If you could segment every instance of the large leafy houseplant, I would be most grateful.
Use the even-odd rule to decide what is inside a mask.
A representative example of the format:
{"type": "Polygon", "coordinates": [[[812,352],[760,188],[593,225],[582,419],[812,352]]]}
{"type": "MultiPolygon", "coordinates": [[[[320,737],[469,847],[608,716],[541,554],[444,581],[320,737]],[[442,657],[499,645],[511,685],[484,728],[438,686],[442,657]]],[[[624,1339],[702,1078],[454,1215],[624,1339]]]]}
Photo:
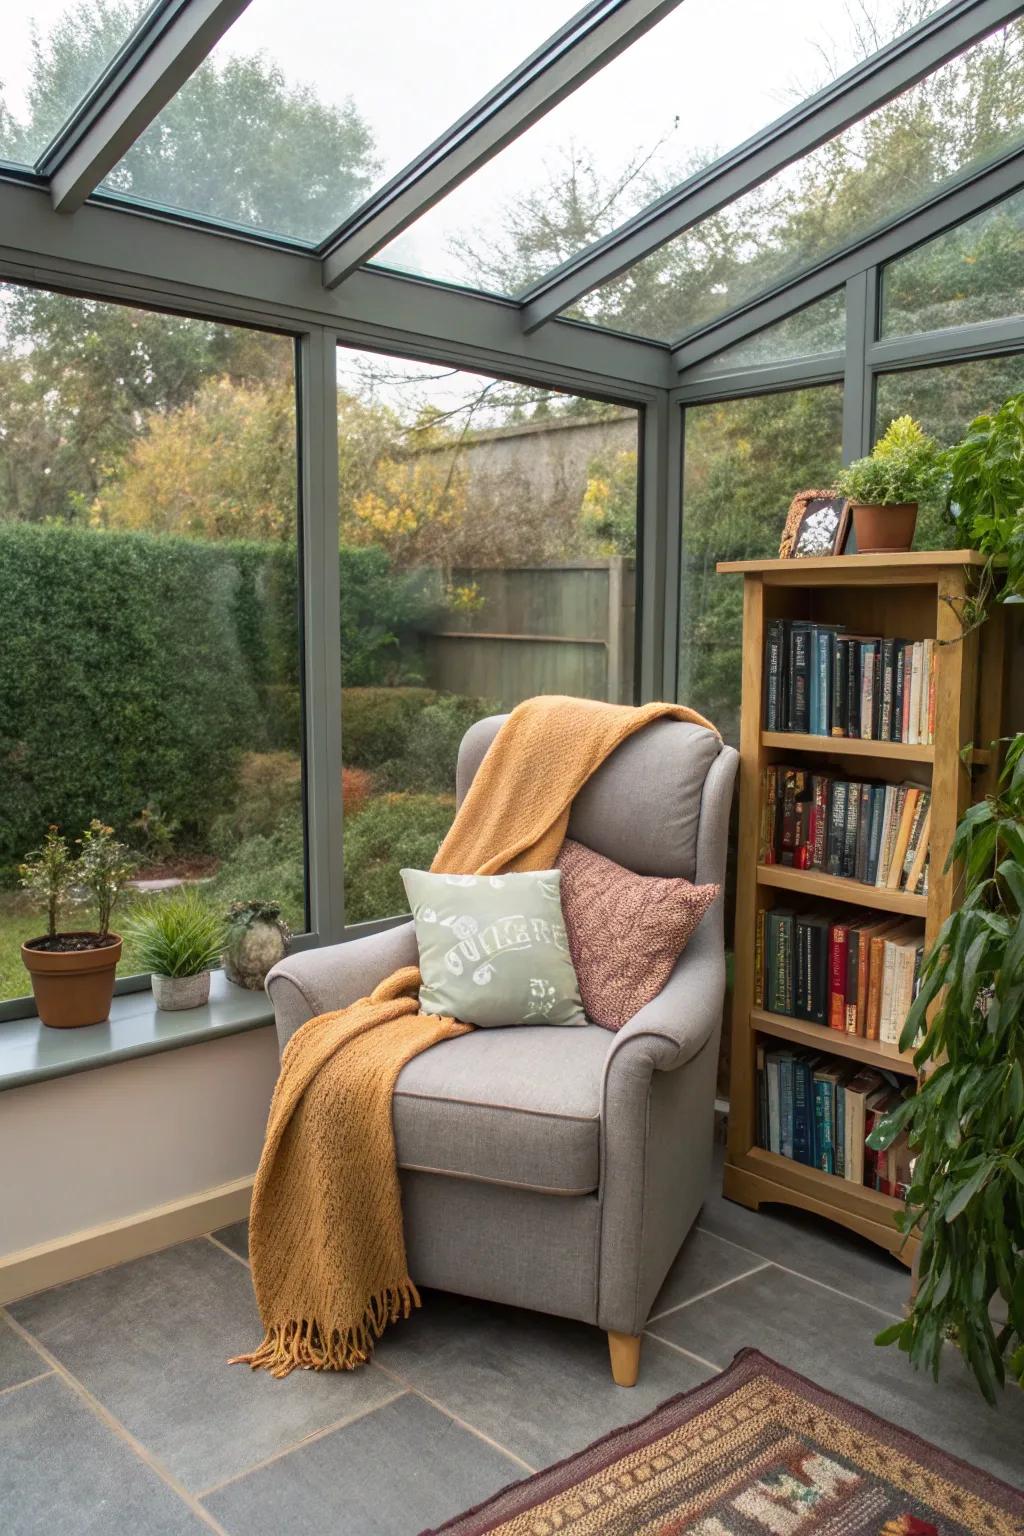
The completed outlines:
{"type": "Polygon", "coordinates": [[[887,506],[915,503],[933,494],[941,474],[939,445],[908,415],[893,420],[869,456],[856,460],[839,472],[837,490],[856,504],[887,506]]]}
{"type": "MultiPolygon", "coordinates": [[[[920,991],[907,1017],[900,1044],[905,1051],[918,1043],[914,1061],[925,1074],[917,1092],[877,1126],[868,1143],[881,1150],[906,1133],[915,1159],[902,1228],[920,1234],[918,1285],[909,1315],[879,1335],[879,1343],[896,1343],[937,1377],[944,1339],[955,1340],[986,1398],[994,1404],[1007,1375],[1024,1387],[1024,732],[1010,739],[997,791],[963,814],[947,862],[960,871],[960,905],[945,922],[922,967],[920,991]]],[[[996,603],[1024,601],[1024,398],[1023,394],[973,422],[965,438],[942,456],[954,508],[968,541],[988,556],[975,591],[959,612],[966,632],[982,622],[996,603]]]]}

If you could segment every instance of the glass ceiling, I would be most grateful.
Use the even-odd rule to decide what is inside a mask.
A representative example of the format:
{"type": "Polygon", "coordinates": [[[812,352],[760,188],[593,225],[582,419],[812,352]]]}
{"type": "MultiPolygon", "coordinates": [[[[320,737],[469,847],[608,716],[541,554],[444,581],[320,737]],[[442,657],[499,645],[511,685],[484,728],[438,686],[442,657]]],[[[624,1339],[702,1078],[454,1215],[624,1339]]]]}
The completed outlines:
{"type": "Polygon", "coordinates": [[[570,313],[574,318],[659,340],[672,341],[819,262],[844,245],[891,220],[956,175],[976,168],[1024,140],[1024,21],[1016,21],[970,49],[831,141],[639,262],[619,278],[588,295],[570,313]]]}
{"type": "Polygon", "coordinates": [[[533,52],[578,9],[578,0],[521,0],[492,18],[477,0],[446,0],[434,7],[417,0],[380,0],[374,5],[345,5],[333,0],[253,0],[201,66],[103,182],[102,190],[312,244],[323,242],[348,215],[533,52]]]}
{"type": "Polygon", "coordinates": [[[755,0],[687,0],[387,246],[375,257],[377,263],[514,297],[697,170],[732,149],[938,7],[938,0],[879,0],[862,10],[847,0],[788,0],[784,28],[776,6],[755,0]],[[742,46],[723,47],[723,23],[742,46]]]}
{"type": "Polygon", "coordinates": [[[87,6],[71,12],[67,0],[25,0],[24,4],[4,5],[2,47],[0,51],[0,159],[32,169],[127,41],[142,18],[160,7],[164,0],[135,0],[111,6],[87,6]]]}
{"type": "Polygon", "coordinates": [[[846,308],[845,289],[840,289],[706,359],[702,367],[727,369],[783,362],[825,353],[843,348],[846,338],[846,308]]]}

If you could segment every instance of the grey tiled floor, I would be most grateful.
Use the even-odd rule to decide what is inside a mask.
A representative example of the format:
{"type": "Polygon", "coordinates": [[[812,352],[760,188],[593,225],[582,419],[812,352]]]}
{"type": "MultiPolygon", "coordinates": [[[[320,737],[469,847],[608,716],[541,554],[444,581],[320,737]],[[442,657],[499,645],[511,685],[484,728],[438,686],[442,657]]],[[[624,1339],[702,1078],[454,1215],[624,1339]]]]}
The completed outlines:
{"type": "Polygon", "coordinates": [[[896,1351],[876,1349],[872,1336],[903,1306],[908,1277],[895,1261],[829,1226],[780,1208],[753,1213],[724,1201],[713,1184],[698,1222],[652,1309],[637,1388],[625,1392],[611,1383],[603,1334],[582,1325],[432,1292],[419,1314],[384,1337],[373,1365],[353,1375],[296,1374],[281,1383],[224,1362],[258,1337],[242,1224],[13,1304],[0,1317],[0,1507],[3,1536],[185,1536],[210,1530],[232,1536],[414,1536],[533,1470],[569,1454],[723,1367],[747,1344],[1017,1484],[1024,1482],[1024,1394],[1012,1392],[996,1412],[986,1409],[950,1350],[940,1386],[915,1375],[896,1351]]]}

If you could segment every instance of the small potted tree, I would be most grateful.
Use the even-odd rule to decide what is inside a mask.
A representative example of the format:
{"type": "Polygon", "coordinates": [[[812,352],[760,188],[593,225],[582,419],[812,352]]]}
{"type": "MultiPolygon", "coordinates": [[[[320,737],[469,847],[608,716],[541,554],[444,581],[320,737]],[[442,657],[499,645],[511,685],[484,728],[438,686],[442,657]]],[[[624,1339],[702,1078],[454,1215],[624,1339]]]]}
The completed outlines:
{"type": "Polygon", "coordinates": [[[919,501],[937,491],[942,473],[939,445],[909,415],[894,419],[870,456],[854,461],[839,473],[836,490],[850,501],[858,553],[889,553],[910,550],[913,540],[919,501]]]}
{"type": "Polygon", "coordinates": [[[126,928],[126,937],[132,942],[139,969],[150,971],[153,994],[157,1007],[167,1012],[200,1007],[209,1000],[211,970],[218,965],[226,936],[226,922],[192,889],[185,888],[173,895],[158,898],[126,928]]]}
{"type": "Polygon", "coordinates": [[[30,974],[37,1011],[44,1024],[58,1028],[78,1027],[103,1022],[109,1015],[116,969],[122,950],[122,938],[110,931],[111,916],[135,864],[127,848],[114,838],[113,829],[95,818],[80,840],[80,852],[76,859],[58,828],[51,825],[41,847],[28,855],[20,870],[21,884],[46,907],[48,922],[47,933],[24,943],[21,948],[22,960],[30,974]],[[60,920],[74,893],[81,891],[92,897],[97,910],[97,927],[93,930],[61,930],[60,920]]]}

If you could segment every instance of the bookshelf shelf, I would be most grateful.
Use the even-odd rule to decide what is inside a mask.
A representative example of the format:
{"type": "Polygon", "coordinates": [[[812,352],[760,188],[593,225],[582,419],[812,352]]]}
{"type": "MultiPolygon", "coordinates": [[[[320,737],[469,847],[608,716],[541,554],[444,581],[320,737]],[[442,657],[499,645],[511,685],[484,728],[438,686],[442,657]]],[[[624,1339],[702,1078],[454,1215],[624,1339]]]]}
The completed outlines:
{"type": "Polygon", "coordinates": [[[924,920],[926,946],[931,944],[954,903],[956,871],[944,868],[958,819],[973,797],[989,790],[998,764],[985,748],[961,755],[969,742],[989,743],[1002,733],[1003,628],[992,623],[965,636],[955,613],[982,558],[972,551],[924,551],[904,554],[725,562],[718,571],[743,574],[743,618],[740,802],[729,1130],[724,1186],[726,1195],[756,1210],[762,1202],[796,1205],[859,1232],[911,1264],[916,1243],[905,1242],[894,1221],[903,1203],[874,1189],[771,1153],[758,1145],[758,1042],[786,1041],[856,1065],[893,1071],[912,1085],[917,1079],[912,1061],[895,1047],[761,1009],[755,994],[755,940],[764,930],[758,915],[778,907],[812,908],[821,903],[924,920]],[[873,635],[935,641],[933,746],[764,730],[762,724],[765,646],[769,624],[798,621],[873,635]],[[766,768],[787,766],[791,764],[815,773],[828,766],[845,778],[930,783],[930,864],[927,896],[787,866],[759,863],[766,768]],[[979,655],[985,682],[983,694],[978,691],[979,655]]]}
{"type": "Polygon", "coordinates": [[[897,1046],[848,1034],[808,1021],[754,1008],[750,1014],[751,1027],[758,1032],[804,1045],[831,1055],[837,1055],[866,1065],[884,1068],[916,1079],[917,1074],[910,1057],[902,1054],[897,1046]]]}
{"type": "Polygon", "coordinates": [[[930,745],[915,745],[849,737],[839,737],[791,732],[761,731],[761,742],[764,747],[782,749],[788,752],[812,752],[818,756],[831,755],[888,759],[895,762],[932,763],[934,759],[934,747],[930,745]]]}
{"type": "Polygon", "coordinates": [[[811,896],[911,916],[927,917],[928,897],[905,891],[895,891],[876,887],[863,882],[824,874],[818,871],[796,869],[783,865],[757,865],[757,881],[761,886],[798,892],[811,896]]]}

